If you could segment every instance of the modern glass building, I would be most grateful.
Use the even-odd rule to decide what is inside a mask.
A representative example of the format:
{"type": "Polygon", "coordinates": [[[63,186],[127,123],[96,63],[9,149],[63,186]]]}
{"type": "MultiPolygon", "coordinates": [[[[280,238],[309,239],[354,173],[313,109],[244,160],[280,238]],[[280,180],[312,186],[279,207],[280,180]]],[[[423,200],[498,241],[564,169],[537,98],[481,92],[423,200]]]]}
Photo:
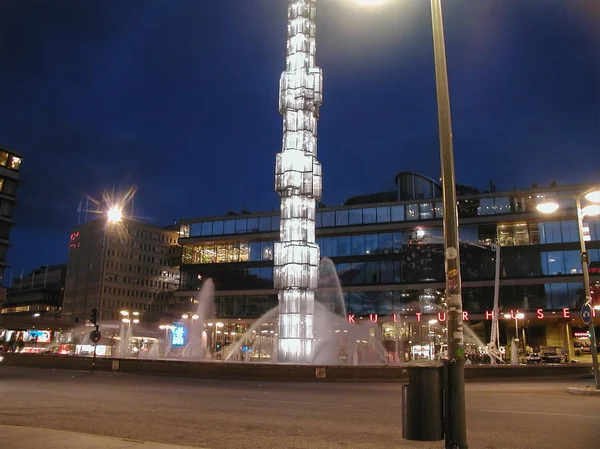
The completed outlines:
{"type": "MultiPolygon", "coordinates": [[[[489,342],[493,308],[496,260],[493,244],[500,246],[500,340],[502,345],[514,336],[517,323],[522,348],[559,347],[572,357],[575,348],[590,345],[579,314],[584,295],[574,195],[580,194],[591,186],[579,185],[496,192],[492,184],[490,191],[481,192],[458,185],[459,228],[465,322],[472,331],[471,342],[489,342]],[[534,206],[549,198],[559,202],[560,207],[552,216],[539,213],[534,206]],[[525,313],[523,320],[506,319],[503,314],[525,313]]],[[[436,181],[418,174],[403,172],[395,176],[397,190],[347,199],[343,206],[319,208],[316,215],[317,240],[323,257],[331,259],[341,283],[346,311],[332,303],[347,320],[378,322],[379,336],[393,358],[428,357],[443,350],[444,314],[444,268],[441,187],[436,181]]],[[[182,246],[181,283],[179,295],[184,296],[198,290],[208,277],[214,280],[216,291],[214,315],[226,325],[217,349],[224,349],[255,320],[277,305],[277,292],[273,287],[273,247],[279,236],[279,217],[277,212],[255,214],[246,212],[227,216],[180,220],[180,242],[182,246]]],[[[584,234],[591,262],[600,262],[600,219],[588,219],[584,225],[584,234]]],[[[593,284],[600,282],[597,270],[590,276],[593,284]]]]}

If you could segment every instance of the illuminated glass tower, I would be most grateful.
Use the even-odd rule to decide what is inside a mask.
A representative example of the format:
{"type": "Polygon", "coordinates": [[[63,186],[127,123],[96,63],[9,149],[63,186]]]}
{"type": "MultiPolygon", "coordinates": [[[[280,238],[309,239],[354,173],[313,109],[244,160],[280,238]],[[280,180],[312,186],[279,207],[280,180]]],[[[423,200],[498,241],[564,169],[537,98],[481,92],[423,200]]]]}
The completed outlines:
{"type": "Polygon", "coordinates": [[[288,10],[286,68],[280,79],[279,111],[283,116],[283,136],[282,149],[276,158],[275,188],[281,199],[280,242],[275,243],[274,260],[274,285],[279,291],[279,323],[278,362],[309,363],[313,361],[314,328],[314,296],[318,280],[319,248],[315,242],[315,209],[322,192],[322,170],[317,158],[317,122],[322,101],[322,72],[315,64],[316,0],[290,0],[288,10]]]}

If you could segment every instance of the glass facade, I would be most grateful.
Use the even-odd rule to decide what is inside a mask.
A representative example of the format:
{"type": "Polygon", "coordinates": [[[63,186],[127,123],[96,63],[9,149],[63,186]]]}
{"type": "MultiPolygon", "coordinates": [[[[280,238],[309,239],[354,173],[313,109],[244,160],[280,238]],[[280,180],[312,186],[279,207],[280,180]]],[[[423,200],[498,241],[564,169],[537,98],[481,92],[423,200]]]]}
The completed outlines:
{"type": "MultiPolygon", "coordinates": [[[[315,223],[317,228],[326,228],[417,221],[424,221],[443,218],[443,205],[441,199],[433,201],[416,201],[405,204],[385,204],[334,210],[320,210],[316,212],[315,223]]],[[[225,219],[213,220],[187,220],[181,224],[180,237],[200,237],[245,234],[253,234],[263,232],[279,232],[279,216],[274,214],[267,216],[237,216],[225,219]]],[[[494,215],[507,215],[534,211],[538,200],[547,195],[522,195],[520,196],[499,196],[464,198],[459,199],[459,216],[463,218],[494,215]]],[[[559,196],[557,202],[564,208],[575,208],[575,202],[569,198],[563,198],[559,196]]],[[[542,235],[553,235],[554,228],[536,230],[542,235]]],[[[505,231],[520,235],[524,233],[524,229],[514,229],[505,231]]],[[[531,233],[531,228],[527,232],[531,233]]]]}
{"type": "MultiPolygon", "coordinates": [[[[322,257],[330,258],[344,291],[343,296],[347,313],[363,316],[413,312],[436,313],[444,309],[444,272],[443,231],[439,220],[443,213],[441,200],[426,197],[430,191],[427,183],[416,185],[414,179],[408,189],[416,195],[401,203],[385,203],[318,210],[316,216],[317,240],[322,257]]],[[[458,206],[461,223],[459,230],[464,309],[479,314],[492,309],[496,263],[496,253],[487,243],[501,246],[501,277],[500,300],[502,309],[535,310],[539,308],[546,310],[577,309],[582,305],[583,293],[576,218],[551,219],[533,211],[543,194],[495,195],[460,198],[458,206]]],[[[217,286],[216,313],[221,318],[256,318],[277,305],[277,297],[273,289],[273,264],[274,236],[259,234],[279,232],[279,216],[275,213],[261,216],[235,216],[212,220],[190,220],[182,223],[180,232],[183,249],[181,289],[197,290],[204,280],[211,277],[217,286]],[[251,290],[261,290],[261,295],[247,295],[251,290]],[[187,243],[185,238],[195,238],[196,242],[187,243]]],[[[585,230],[590,261],[600,262],[600,219],[585,219],[585,230]]],[[[574,201],[568,197],[572,192],[565,191],[551,197],[573,213],[574,201]]],[[[317,295],[323,303],[326,295],[317,295]]]]}

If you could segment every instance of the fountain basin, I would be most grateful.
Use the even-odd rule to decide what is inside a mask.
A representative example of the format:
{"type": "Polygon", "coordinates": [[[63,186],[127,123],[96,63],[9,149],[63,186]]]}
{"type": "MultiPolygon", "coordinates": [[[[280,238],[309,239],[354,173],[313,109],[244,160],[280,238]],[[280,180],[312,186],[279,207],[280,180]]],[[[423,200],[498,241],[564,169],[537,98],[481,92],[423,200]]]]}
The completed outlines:
{"type": "MultiPolygon", "coordinates": [[[[329,366],[255,363],[193,362],[169,360],[150,360],[107,358],[98,358],[96,364],[98,371],[167,376],[221,379],[288,381],[294,382],[309,381],[374,382],[398,382],[403,383],[408,380],[408,367],[398,366],[329,366]]],[[[557,365],[465,365],[465,377],[467,381],[494,381],[592,378],[591,364],[573,363],[557,365]]],[[[88,357],[51,355],[7,353],[2,364],[10,366],[27,366],[41,368],[87,370],[91,370],[92,360],[88,357]]]]}

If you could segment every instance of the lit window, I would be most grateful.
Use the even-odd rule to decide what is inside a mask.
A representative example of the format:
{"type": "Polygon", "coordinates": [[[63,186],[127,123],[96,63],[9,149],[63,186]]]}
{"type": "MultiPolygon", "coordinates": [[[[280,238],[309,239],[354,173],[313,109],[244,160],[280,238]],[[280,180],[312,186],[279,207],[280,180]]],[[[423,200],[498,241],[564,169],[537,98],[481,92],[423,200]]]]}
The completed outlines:
{"type": "Polygon", "coordinates": [[[16,156],[12,156],[10,162],[10,166],[9,168],[16,171],[20,170],[21,162],[21,158],[16,156]]]}

